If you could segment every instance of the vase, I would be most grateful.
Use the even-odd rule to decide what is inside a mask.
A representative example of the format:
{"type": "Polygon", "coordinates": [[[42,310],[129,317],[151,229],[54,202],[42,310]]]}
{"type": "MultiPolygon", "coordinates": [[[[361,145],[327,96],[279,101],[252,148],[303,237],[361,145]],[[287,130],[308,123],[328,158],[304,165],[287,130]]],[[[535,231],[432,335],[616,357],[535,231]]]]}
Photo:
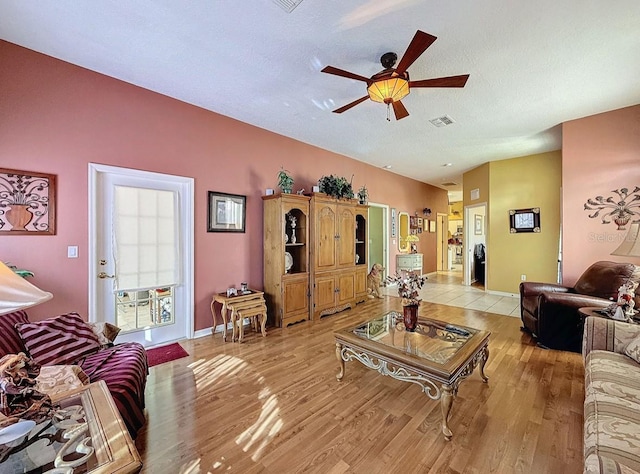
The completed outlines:
{"type": "Polygon", "coordinates": [[[631,216],[630,215],[626,215],[622,212],[620,212],[619,215],[614,218],[614,221],[618,226],[617,230],[626,230],[625,226],[629,221],[631,216]]]}
{"type": "Polygon", "coordinates": [[[418,304],[413,304],[411,305],[407,305],[403,307],[403,311],[404,315],[403,320],[405,328],[408,332],[414,332],[417,326],[418,312],[418,304]]]}
{"type": "Polygon", "coordinates": [[[12,231],[27,231],[26,226],[30,223],[33,218],[33,213],[29,209],[29,205],[21,205],[13,204],[10,209],[6,211],[5,215],[7,220],[12,226],[12,231]]]}

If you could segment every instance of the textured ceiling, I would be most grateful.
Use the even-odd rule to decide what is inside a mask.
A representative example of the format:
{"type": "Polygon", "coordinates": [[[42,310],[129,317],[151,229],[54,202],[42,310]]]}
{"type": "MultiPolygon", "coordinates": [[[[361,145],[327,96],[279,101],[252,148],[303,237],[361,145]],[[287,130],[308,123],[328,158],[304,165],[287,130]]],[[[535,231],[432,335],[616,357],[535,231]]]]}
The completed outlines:
{"type": "Polygon", "coordinates": [[[76,1],[0,0],[0,38],[8,41],[257,126],[376,166],[393,165],[392,171],[438,186],[447,181],[461,182],[463,172],[489,161],[561,149],[561,122],[640,103],[640,3],[636,0],[533,0],[525,3],[506,0],[435,0],[303,1],[289,14],[270,0],[237,1],[113,0],[76,1]],[[319,72],[326,64],[368,77],[382,69],[378,58],[389,50],[401,56],[418,28],[439,38],[409,69],[412,80],[470,73],[465,89],[415,89],[402,101],[411,115],[401,121],[386,121],[386,106],[368,100],[340,115],[330,111],[367,94],[364,83],[319,72]],[[448,114],[456,123],[437,129],[428,120],[448,114]]]}

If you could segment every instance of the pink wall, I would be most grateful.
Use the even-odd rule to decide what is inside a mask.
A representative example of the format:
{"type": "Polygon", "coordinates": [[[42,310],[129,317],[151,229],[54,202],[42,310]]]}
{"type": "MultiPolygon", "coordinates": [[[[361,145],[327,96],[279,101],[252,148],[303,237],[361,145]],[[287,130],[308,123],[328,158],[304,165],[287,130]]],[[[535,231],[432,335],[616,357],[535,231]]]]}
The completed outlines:
{"type": "Polygon", "coordinates": [[[631,191],[640,184],[640,105],[638,105],[563,123],[563,283],[572,285],[588,266],[597,260],[627,261],[640,265],[640,257],[623,258],[610,255],[618,246],[628,230],[618,231],[614,224],[602,224],[601,218],[589,218],[590,211],[583,210],[586,201],[599,195],[605,198],[612,196],[618,200],[612,190],[626,187],[631,191]]]}
{"type": "MultiPolygon", "coordinates": [[[[354,174],[354,189],[366,183],[371,200],[412,213],[429,206],[434,214],[447,211],[447,196],[445,191],[267,131],[75,66],[0,40],[0,167],[58,174],[57,236],[0,236],[0,259],[34,271],[34,284],[55,294],[53,300],[30,311],[31,317],[37,319],[67,311],[76,311],[86,315],[88,303],[88,163],[99,163],[191,177],[195,177],[195,329],[211,327],[209,308],[211,294],[243,281],[259,288],[262,284],[262,194],[265,188],[276,188],[276,174],[281,165],[293,173],[296,190],[302,187],[309,190],[321,175],[335,174],[349,177],[354,174]],[[247,195],[247,222],[245,234],[206,233],[206,194],[208,190],[247,195]],[[66,259],[67,245],[79,245],[79,259],[66,259]]],[[[436,271],[435,234],[422,234],[419,251],[425,254],[424,272],[436,271]]],[[[392,263],[396,251],[390,244],[392,263]]]]}

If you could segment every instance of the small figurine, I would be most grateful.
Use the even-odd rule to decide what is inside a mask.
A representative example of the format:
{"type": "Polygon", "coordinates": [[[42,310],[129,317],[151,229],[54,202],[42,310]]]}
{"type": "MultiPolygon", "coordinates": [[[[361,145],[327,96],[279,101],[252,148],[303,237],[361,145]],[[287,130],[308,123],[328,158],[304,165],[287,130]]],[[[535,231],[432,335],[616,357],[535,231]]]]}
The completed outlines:
{"type": "Polygon", "coordinates": [[[628,318],[632,318],[636,312],[634,309],[635,303],[635,292],[639,283],[629,280],[619,288],[618,293],[618,300],[617,304],[624,309],[624,313],[628,318]]]}
{"type": "Polygon", "coordinates": [[[635,292],[639,283],[629,280],[619,287],[618,292],[618,296],[617,301],[606,308],[606,311],[611,318],[617,320],[631,322],[633,317],[637,313],[634,309],[635,305],[635,292]]]}

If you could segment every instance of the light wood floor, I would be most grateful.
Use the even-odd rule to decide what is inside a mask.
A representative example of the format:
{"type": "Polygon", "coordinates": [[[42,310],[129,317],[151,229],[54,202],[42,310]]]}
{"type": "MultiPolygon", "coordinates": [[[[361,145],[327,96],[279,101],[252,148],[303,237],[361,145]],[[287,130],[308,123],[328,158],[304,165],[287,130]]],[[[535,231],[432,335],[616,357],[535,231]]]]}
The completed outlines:
{"type": "Polygon", "coordinates": [[[461,383],[449,423],[455,437],[447,443],[440,432],[440,404],[421,393],[419,386],[384,377],[354,361],[347,363],[344,380],[338,383],[333,332],[387,311],[401,309],[399,298],[387,297],[383,300],[370,300],[355,309],[285,329],[271,328],[265,339],[250,331],[244,344],[222,342],[221,334],[182,342],[191,356],[152,368],[146,388],[148,423],[136,440],[147,473],[286,473],[301,472],[324,473],[577,473],[582,472],[583,366],[580,354],[540,349],[520,329],[519,319],[474,310],[423,303],[419,314],[491,331],[489,360],[485,371],[490,383],[483,384],[477,372],[461,383]]]}

